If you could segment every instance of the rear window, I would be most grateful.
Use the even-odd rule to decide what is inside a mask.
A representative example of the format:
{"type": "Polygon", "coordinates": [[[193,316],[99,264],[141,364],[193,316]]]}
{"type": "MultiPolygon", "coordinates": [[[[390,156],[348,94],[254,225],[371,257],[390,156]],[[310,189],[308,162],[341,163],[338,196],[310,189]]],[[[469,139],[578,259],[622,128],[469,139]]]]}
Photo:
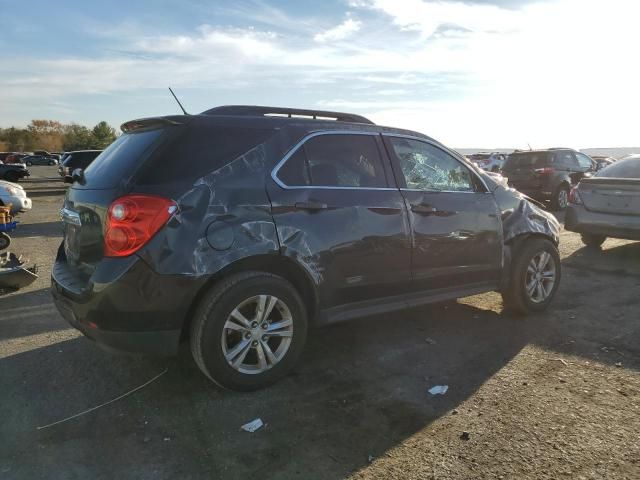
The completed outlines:
{"type": "Polygon", "coordinates": [[[509,155],[504,167],[504,169],[509,169],[533,167],[537,167],[549,165],[551,156],[549,152],[524,152],[522,153],[514,153],[509,155]]]}
{"type": "MultiPolygon", "coordinates": [[[[124,178],[132,172],[132,168],[137,164],[143,154],[163,133],[163,129],[157,129],[124,134],[119,137],[111,144],[90,164],[85,173],[86,183],[92,188],[110,188],[115,186],[124,178]]],[[[91,158],[95,157],[96,153],[91,153],[86,159],[91,163],[91,158]]],[[[73,156],[71,162],[75,161],[73,156]]]]}
{"type": "Polygon", "coordinates": [[[179,181],[184,182],[192,182],[206,175],[219,169],[267,140],[275,133],[275,129],[266,129],[242,127],[231,127],[215,125],[194,123],[186,127],[170,127],[179,129],[176,133],[176,137],[165,146],[156,151],[137,179],[138,183],[146,185],[154,185],[179,181]]]}
{"type": "Polygon", "coordinates": [[[613,164],[608,166],[596,173],[595,177],[616,178],[633,178],[640,179],[640,158],[630,158],[632,159],[621,160],[613,164]]]}

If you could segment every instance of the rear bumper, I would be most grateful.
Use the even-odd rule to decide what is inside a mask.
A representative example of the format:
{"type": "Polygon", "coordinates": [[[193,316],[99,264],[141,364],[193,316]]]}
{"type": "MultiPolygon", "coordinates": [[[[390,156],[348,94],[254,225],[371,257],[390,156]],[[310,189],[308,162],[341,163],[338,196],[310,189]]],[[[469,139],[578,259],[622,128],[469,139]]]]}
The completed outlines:
{"type": "Polygon", "coordinates": [[[54,295],[54,301],[60,313],[70,325],[78,330],[88,338],[95,341],[99,347],[111,352],[164,356],[176,355],[181,333],[180,330],[138,332],[124,331],[114,331],[102,330],[94,326],[93,322],[89,321],[90,316],[80,319],[76,316],[72,305],[54,295]]]}
{"type": "Polygon", "coordinates": [[[140,354],[173,355],[177,353],[181,332],[191,304],[203,282],[195,277],[156,274],[146,263],[136,256],[119,259],[104,258],[97,266],[90,278],[82,278],[68,267],[63,251],[59,251],[58,257],[52,269],[51,290],[54,302],[61,315],[74,327],[106,349],[140,354]]]}
{"type": "Polygon", "coordinates": [[[635,240],[640,240],[640,217],[593,212],[587,210],[584,206],[571,204],[566,210],[565,223],[565,229],[571,231],[579,233],[598,235],[602,235],[608,237],[635,240]]]}

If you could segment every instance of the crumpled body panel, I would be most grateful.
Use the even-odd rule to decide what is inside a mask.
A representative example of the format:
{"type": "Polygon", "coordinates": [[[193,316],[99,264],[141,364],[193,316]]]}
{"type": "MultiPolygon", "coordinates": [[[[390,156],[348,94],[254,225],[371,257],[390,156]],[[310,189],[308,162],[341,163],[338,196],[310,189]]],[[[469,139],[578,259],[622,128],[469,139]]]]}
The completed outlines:
{"type": "Polygon", "coordinates": [[[493,192],[501,212],[501,216],[503,224],[503,242],[507,243],[518,236],[526,234],[540,234],[548,237],[558,245],[560,237],[560,225],[556,218],[550,213],[542,209],[524,195],[513,189],[501,185],[493,192]]]}
{"type": "Polygon", "coordinates": [[[221,168],[195,181],[192,187],[177,199],[179,211],[141,253],[141,257],[151,264],[156,272],[170,274],[199,275],[213,274],[237,260],[256,254],[278,253],[279,246],[275,228],[270,212],[271,208],[264,186],[265,177],[266,147],[262,144],[221,168]]]}

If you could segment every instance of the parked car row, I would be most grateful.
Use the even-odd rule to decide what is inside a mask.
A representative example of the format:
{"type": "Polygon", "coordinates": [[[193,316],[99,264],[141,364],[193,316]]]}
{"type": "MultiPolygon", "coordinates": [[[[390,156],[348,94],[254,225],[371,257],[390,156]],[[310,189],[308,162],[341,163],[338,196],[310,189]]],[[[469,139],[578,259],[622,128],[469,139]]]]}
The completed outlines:
{"type": "Polygon", "coordinates": [[[552,148],[541,150],[516,150],[509,154],[499,152],[481,153],[467,155],[467,159],[480,168],[490,172],[499,173],[506,178],[510,186],[541,202],[548,202],[551,209],[556,210],[564,210],[569,205],[569,195],[571,188],[575,186],[584,178],[589,178],[597,172],[617,162],[612,157],[597,156],[591,157],[581,152],[567,148],[552,148]]]}
{"type": "Polygon", "coordinates": [[[42,150],[37,150],[33,152],[0,152],[0,162],[7,164],[24,163],[30,162],[30,165],[55,165],[60,160],[61,154],[59,153],[52,153],[42,150]],[[51,163],[52,160],[55,163],[51,163]]]}
{"type": "Polygon", "coordinates": [[[25,164],[20,163],[10,164],[5,164],[0,162],[0,179],[10,182],[16,183],[21,179],[31,175],[25,164]]]}

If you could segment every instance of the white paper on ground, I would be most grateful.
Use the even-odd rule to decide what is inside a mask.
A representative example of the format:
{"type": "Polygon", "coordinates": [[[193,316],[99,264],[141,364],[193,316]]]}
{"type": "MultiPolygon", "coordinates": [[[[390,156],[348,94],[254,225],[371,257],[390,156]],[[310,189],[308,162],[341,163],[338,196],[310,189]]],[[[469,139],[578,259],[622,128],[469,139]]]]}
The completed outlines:
{"type": "Polygon", "coordinates": [[[256,419],[246,424],[241,426],[241,429],[247,432],[252,433],[264,426],[263,421],[259,418],[256,419]]]}
{"type": "Polygon", "coordinates": [[[447,391],[449,387],[447,386],[449,385],[437,385],[428,390],[428,392],[432,395],[444,395],[447,391]]]}

